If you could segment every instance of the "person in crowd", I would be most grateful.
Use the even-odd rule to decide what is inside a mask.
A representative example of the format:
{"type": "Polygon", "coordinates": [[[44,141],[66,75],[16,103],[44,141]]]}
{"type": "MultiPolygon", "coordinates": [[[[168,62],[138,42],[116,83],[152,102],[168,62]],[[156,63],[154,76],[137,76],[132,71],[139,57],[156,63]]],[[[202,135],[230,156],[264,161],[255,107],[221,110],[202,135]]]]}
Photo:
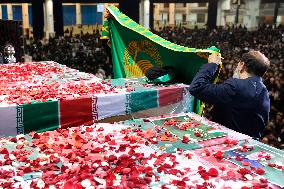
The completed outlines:
{"type": "Polygon", "coordinates": [[[204,64],[194,78],[190,85],[189,92],[194,96],[203,101],[214,105],[213,116],[213,121],[221,124],[238,132],[246,134],[255,138],[260,138],[263,131],[268,123],[270,107],[270,102],[268,92],[266,87],[263,83],[261,78],[267,70],[270,64],[269,60],[264,55],[258,51],[251,51],[243,55],[234,72],[233,78],[227,80],[221,84],[211,84],[218,69],[218,64],[221,64],[221,59],[220,55],[211,54],[208,59],[208,64],[204,64]]]}
{"type": "Polygon", "coordinates": [[[0,53],[0,64],[4,64],[4,60],[1,52],[0,53]]]}

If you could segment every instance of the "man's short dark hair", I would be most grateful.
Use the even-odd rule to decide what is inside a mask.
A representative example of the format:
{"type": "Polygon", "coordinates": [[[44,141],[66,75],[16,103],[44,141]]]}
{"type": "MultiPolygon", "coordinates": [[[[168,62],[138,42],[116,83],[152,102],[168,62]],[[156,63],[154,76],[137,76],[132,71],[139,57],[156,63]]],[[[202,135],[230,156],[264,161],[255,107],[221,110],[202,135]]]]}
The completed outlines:
{"type": "Polygon", "coordinates": [[[260,52],[258,51],[252,50],[248,52],[243,54],[242,58],[242,62],[244,62],[246,71],[251,74],[261,77],[264,75],[268,68],[270,64],[270,62],[266,56],[260,52]]]}

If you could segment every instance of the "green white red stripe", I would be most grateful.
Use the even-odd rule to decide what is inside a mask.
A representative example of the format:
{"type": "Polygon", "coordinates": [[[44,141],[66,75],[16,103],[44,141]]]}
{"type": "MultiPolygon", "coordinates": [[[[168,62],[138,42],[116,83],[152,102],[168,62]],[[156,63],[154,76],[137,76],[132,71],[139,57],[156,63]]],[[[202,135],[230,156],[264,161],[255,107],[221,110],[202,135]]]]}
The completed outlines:
{"type": "Polygon", "coordinates": [[[132,114],[151,113],[149,116],[154,116],[152,112],[167,114],[173,113],[190,112],[193,110],[193,98],[187,91],[188,85],[182,85],[184,86],[164,87],[156,89],[148,89],[139,91],[99,95],[88,97],[83,97],[76,99],[70,99],[62,101],[53,100],[53,101],[19,105],[0,106],[0,135],[7,135],[9,136],[34,131],[43,132],[41,131],[53,130],[60,127],[65,128],[83,125],[88,125],[103,119],[114,116],[124,115],[132,113],[132,114]]]}

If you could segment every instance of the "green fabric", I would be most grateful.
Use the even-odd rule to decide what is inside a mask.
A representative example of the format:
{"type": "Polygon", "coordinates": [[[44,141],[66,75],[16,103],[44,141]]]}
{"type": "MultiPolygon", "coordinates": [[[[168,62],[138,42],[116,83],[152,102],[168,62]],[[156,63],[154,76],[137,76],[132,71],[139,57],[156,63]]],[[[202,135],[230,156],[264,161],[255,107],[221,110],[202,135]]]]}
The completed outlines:
{"type": "Polygon", "coordinates": [[[200,114],[201,114],[200,109],[201,111],[201,101],[195,98],[194,101],[194,107],[193,105],[194,109],[194,112],[200,114]]]}
{"type": "Polygon", "coordinates": [[[59,118],[58,101],[53,101],[49,102],[44,102],[46,103],[40,102],[32,104],[27,104],[21,105],[23,110],[23,120],[24,132],[27,133],[34,131],[41,132],[49,130],[54,130],[58,128],[59,126],[59,118]]]}
{"type": "Polygon", "coordinates": [[[181,78],[184,83],[190,83],[202,64],[207,63],[208,54],[213,53],[219,53],[219,49],[213,47],[206,49],[201,49],[189,48],[174,44],[152,33],[143,27],[133,21],[125,15],[120,12],[115,6],[109,6],[108,9],[115,19],[109,19],[108,23],[109,25],[109,30],[112,52],[114,78],[122,78],[139,77],[144,76],[145,72],[152,66],[156,66],[160,67],[165,66],[170,66],[174,67],[177,73],[181,78]]]}
{"type": "Polygon", "coordinates": [[[146,110],[153,108],[157,108],[158,106],[158,91],[153,89],[149,89],[145,91],[134,92],[130,93],[129,102],[128,102],[130,106],[131,110],[131,112],[136,112],[146,110]]]}
{"type": "MultiPolygon", "coordinates": [[[[182,139],[184,135],[190,135],[190,139],[196,142],[222,137],[227,136],[227,134],[223,132],[219,131],[212,130],[212,127],[204,124],[197,121],[193,121],[200,124],[200,126],[192,128],[188,128],[187,130],[180,130],[179,128],[172,126],[163,126],[165,121],[172,119],[173,117],[170,117],[172,118],[166,118],[152,121],[156,125],[162,126],[164,129],[169,131],[174,134],[178,137],[182,139]],[[193,134],[198,131],[204,136],[202,137],[197,137],[193,134]]],[[[186,122],[191,120],[189,116],[177,116],[179,117],[174,117],[175,118],[178,120],[181,120],[182,122],[186,122]]]]}
{"type": "MultiPolygon", "coordinates": [[[[191,142],[187,144],[181,142],[183,141],[179,140],[178,140],[173,142],[165,141],[158,141],[158,143],[150,146],[156,149],[161,150],[161,147],[163,147],[163,150],[161,151],[164,151],[168,153],[174,153],[178,147],[184,150],[191,150],[203,148],[199,144],[195,142],[191,142]],[[169,146],[167,146],[167,144],[172,144],[169,146]]],[[[136,119],[132,120],[129,120],[121,122],[122,124],[131,126],[132,127],[136,127],[144,131],[147,131],[147,129],[150,129],[154,131],[156,126],[162,126],[160,125],[155,123],[154,121],[150,122],[144,122],[144,119],[136,119]]],[[[161,135],[165,133],[166,130],[162,130],[159,134],[161,135]]]]}
{"type": "Polygon", "coordinates": [[[156,79],[153,80],[149,80],[149,83],[165,83],[170,81],[171,80],[171,76],[168,74],[161,76],[156,79]]]}
{"type": "Polygon", "coordinates": [[[109,27],[108,29],[109,25],[108,27],[108,21],[109,20],[105,19],[103,24],[102,29],[101,39],[109,39],[109,27]]]}

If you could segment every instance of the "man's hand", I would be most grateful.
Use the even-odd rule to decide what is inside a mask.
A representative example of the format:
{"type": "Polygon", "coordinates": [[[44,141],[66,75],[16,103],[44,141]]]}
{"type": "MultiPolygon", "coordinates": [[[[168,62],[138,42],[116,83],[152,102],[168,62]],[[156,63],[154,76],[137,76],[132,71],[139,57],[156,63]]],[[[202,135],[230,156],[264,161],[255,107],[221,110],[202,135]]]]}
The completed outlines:
{"type": "Polygon", "coordinates": [[[106,9],[104,17],[107,19],[111,18],[111,15],[108,9],[106,9]]]}
{"type": "Polygon", "coordinates": [[[213,54],[209,55],[208,59],[208,63],[213,63],[218,64],[218,65],[222,63],[222,58],[220,54],[211,53],[213,54]]]}

